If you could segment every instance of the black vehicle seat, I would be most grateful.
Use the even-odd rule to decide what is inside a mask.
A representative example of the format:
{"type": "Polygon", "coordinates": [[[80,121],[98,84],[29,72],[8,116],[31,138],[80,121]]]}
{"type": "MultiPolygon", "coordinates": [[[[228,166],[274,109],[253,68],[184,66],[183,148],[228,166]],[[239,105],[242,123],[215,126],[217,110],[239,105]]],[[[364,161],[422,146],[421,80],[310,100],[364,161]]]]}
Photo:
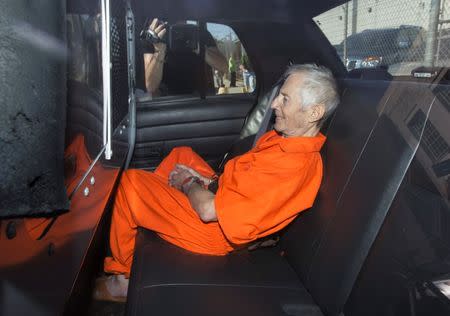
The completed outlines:
{"type": "MultiPolygon", "coordinates": [[[[379,210],[373,199],[384,192],[384,186],[379,186],[370,194],[373,204],[366,207],[366,213],[349,203],[344,210],[338,205],[338,201],[347,201],[357,190],[365,187],[357,182],[375,173],[381,184],[390,179],[392,170],[375,170],[357,165],[368,162],[361,159],[384,140],[376,131],[384,129],[387,123],[379,118],[389,98],[389,81],[346,80],[342,83],[347,91],[328,131],[328,145],[324,148],[326,173],[317,201],[311,210],[302,213],[283,237],[281,246],[273,249],[263,249],[253,252],[241,251],[225,257],[211,257],[192,254],[162,241],[149,231],[141,230],[138,235],[129,291],[128,315],[139,315],[144,312],[172,314],[180,308],[191,310],[197,303],[214,300],[221,306],[215,311],[228,310],[221,305],[232,304],[234,314],[257,314],[261,305],[266,307],[264,314],[279,314],[288,307],[294,311],[313,311],[319,313],[313,299],[317,300],[321,309],[331,314],[337,314],[342,309],[346,294],[351,288],[353,277],[365,256],[358,253],[348,257],[316,262],[320,258],[331,252],[326,246],[329,239],[337,238],[342,233],[336,230],[336,211],[342,212],[347,220],[364,222],[379,210]],[[343,263],[335,265],[354,267],[354,273],[344,281],[339,280],[339,271],[334,271],[331,266],[339,260],[343,263]],[[334,284],[320,278],[320,273],[313,265],[322,266],[323,271],[333,271],[338,279],[330,279],[334,284]],[[278,295],[264,295],[264,300],[248,293],[252,289],[270,292],[275,288],[278,295]],[[320,290],[330,287],[338,291],[334,300],[320,290]],[[199,301],[189,295],[182,299],[187,292],[207,295],[199,301]],[[168,298],[177,294],[178,305],[170,304],[168,298]],[[232,303],[242,294],[246,298],[237,305],[232,303]],[[297,282],[294,272],[302,281],[297,282]],[[300,227],[306,225],[303,233],[300,227]],[[291,298],[292,291],[297,293],[291,298]],[[285,258],[279,253],[286,253],[285,258]],[[312,297],[307,292],[314,293],[312,297]]],[[[392,166],[398,166],[396,159],[405,160],[392,149],[392,166]]],[[[353,238],[365,240],[354,235],[364,234],[354,226],[353,238]]],[[[396,148],[403,148],[405,144],[396,144],[396,148]]],[[[207,310],[200,308],[204,314],[208,314],[207,310]]],[[[394,134],[396,129],[388,129],[394,134]]]]}
{"type": "Polygon", "coordinates": [[[224,257],[215,257],[193,254],[166,243],[151,232],[141,229],[138,235],[130,283],[127,309],[128,315],[139,315],[147,313],[171,315],[177,314],[220,315],[284,315],[337,315],[341,313],[354,283],[413,156],[418,141],[406,138],[392,115],[394,109],[413,102],[430,107],[434,99],[428,84],[393,82],[386,80],[369,80],[365,79],[347,79],[340,82],[345,91],[341,103],[327,131],[327,141],[322,151],[325,174],[316,202],[310,210],[302,212],[288,228],[277,247],[250,252],[243,250],[224,257]],[[176,296],[176,304],[171,303],[176,296]]]}
{"type": "Polygon", "coordinates": [[[321,315],[320,310],[300,282],[295,272],[286,261],[281,257],[277,248],[271,248],[260,251],[249,252],[245,250],[232,253],[224,257],[199,255],[172,245],[164,241],[151,231],[140,229],[136,242],[136,251],[132,269],[127,306],[127,315],[144,315],[148,314],[163,315],[251,315],[280,315],[280,309],[287,314],[292,307],[299,306],[304,310],[308,311],[307,315],[321,315]]]}
{"type": "MultiPolygon", "coordinates": [[[[380,88],[387,92],[378,105],[367,103],[373,101],[371,97],[365,98],[366,103],[355,102],[346,106],[353,111],[347,112],[344,107],[339,108],[329,132],[326,159],[326,173],[323,185],[312,211],[302,213],[292,225],[282,240],[287,259],[298,273],[302,282],[325,313],[332,315],[341,312],[371,246],[414,154],[416,141],[406,138],[399,127],[390,117],[392,109],[402,107],[402,103],[417,102],[429,107],[433,101],[432,93],[427,93],[428,85],[392,82],[389,86],[370,85],[359,91],[371,94],[369,90],[380,88]],[[366,137],[367,127],[363,126],[373,119],[376,113],[376,122],[370,132],[370,136],[366,137]],[[363,115],[365,111],[358,111],[357,106],[372,107],[372,111],[368,111],[363,115]],[[351,117],[344,118],[346,111],[351,117]],[[362,146],[362,151],[354,149],[362,146]]],[[[349,88],[351,98],[357,95],[354,89],[349,88]]],[[[349,83],[354,87],[365,82],[349,83]]]]}

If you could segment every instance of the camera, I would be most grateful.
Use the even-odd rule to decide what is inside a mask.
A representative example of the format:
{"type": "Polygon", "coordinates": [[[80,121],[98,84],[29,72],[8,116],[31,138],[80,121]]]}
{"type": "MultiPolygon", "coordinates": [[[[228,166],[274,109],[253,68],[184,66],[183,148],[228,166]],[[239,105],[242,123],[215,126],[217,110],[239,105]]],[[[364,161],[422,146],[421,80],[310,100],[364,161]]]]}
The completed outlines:
{"type": "Polygon", "coordinates": [[[166,43],[170,51],[182,53],[198,51],[199,45],[199,28],[197,25],[189,24],[175,24],[169,25],[168,22],[160,21],[160,24],[164,24],[167,31],[166,36],[161,40],[154,31],[150,30],[149,26],[152,20],[147,19],[141,32],[140,33],[140,38],[143,45],[150,53],[154,49],[153,45],[157,43],[166,43]]]}
{"type": "Polygon", "coordinates": [[[197,25],[189,24],[174,24],[169,28],[168,37],[168,46],[171,51],[182,52],[197,52],[199,48],[199,28],[197,25]]]}
{"type": "MultiPolygon", "coordinates": [[[[151,21],[147,18],[144,24],[144,26],[140,33],[140,39],[143,43],[150,44],[154,44],[162,42],[165,42],[165,40],[159,38],[155,32],[151,30],[150,29],[150,25],[151,21]]],[[[168,23],[161,20],[160,24],[164,24],[167,28],[168,23]]]]}

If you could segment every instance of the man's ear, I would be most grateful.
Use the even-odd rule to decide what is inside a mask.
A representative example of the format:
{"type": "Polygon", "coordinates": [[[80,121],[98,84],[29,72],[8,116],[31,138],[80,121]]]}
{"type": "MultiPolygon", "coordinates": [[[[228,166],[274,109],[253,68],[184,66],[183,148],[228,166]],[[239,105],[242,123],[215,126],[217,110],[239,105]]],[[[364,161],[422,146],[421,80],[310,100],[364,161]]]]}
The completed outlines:
{"type": "Polygon", "coordinates": [[[312,106],[310,114],[310,121],[311,123],[320,121],[323,117],[325,113],[325,106],[322,104],[317,104],[312,106]]]}

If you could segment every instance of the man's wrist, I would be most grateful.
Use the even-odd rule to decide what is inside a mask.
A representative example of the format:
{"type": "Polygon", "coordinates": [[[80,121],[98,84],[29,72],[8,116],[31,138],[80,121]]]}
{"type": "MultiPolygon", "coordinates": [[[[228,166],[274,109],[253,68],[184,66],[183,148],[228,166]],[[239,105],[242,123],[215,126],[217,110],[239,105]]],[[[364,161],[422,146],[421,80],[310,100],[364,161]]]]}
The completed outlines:
{"type": "Polygon", "coordinates": [[[217,181],[218,181],[219,177],[217,174],[214,174],[210,179],[210,183],[217,181]]]}
{"type": "Polygon", "coordinates": [[[159,43],[152,44],[154,45],[155,52],[161,53],[165,54],[166,50],[166,43],[161,42],[159,43]]]}
{"type": "Polygon", "coordinates": [[[166,43],[161,42],[159,43],[151,43],[146,41],[142,41],[142,45],[143,53],[146,54],[159,54],[163,57],[161,58],[165,58],[166,51],[167,47],[166,43]]]}
{"type": "Polygon", "coordinates": [[[166,44],[160,43],[154,45],[154,57],[156,61],[160,63],[164,63],[165,60],[166,44]]]}
{"type": "Polygon", "coordinates": [[[206,186],[205,185],[204,183],[199,177],[195,176],[190,176],[184,180],[181,186],[181,191],[187,195],[189,192],[193,184],[196,183],[202,187],[206,186]]]}
{"type": "Polygon", "coordinates": [[[219,176],[216,174],[215,173],[212,177],[208,178],[205,177],[203,182],[206,187],[210,185],[212,183],[218,180],[219,176]]]}
{"type": "Polygon", "coordinates": [[[181,191],[187,195],[192,185],[195,181],[195,179],[199,179],[197,178],[199,177],[191,176],[187,178],[186,178],[181,185],[181,191]]]}

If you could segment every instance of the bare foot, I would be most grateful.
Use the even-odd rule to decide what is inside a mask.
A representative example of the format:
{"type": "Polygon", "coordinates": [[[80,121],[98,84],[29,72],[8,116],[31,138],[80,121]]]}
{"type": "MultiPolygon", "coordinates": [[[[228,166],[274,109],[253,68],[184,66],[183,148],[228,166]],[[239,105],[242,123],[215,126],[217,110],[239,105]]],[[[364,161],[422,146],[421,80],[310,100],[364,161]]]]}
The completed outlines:
{"type": "Polygon", "coordinates": [[[117,275],[113,275],[100,277],[96,281],[95,287],[93,295],[95,300],[103,300],[117,302],[126,302],[127,293],[128,289],[129,281],[122,273],[117,275]]]}

